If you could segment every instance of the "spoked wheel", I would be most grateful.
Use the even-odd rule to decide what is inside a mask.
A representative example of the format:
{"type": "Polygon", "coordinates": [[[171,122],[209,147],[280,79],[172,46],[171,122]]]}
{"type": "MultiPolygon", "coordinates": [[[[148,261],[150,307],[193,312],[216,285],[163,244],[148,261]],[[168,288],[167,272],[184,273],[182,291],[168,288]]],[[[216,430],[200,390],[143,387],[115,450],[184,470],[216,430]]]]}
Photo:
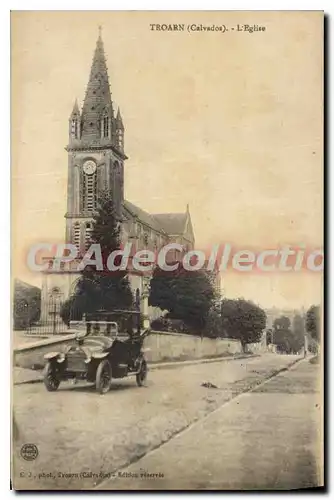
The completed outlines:
{"type": "Polygon", "coordinates": [[[111,384],[111,368],[110,364],[108,360],[105,360],[101,361],[97,369],[96,376],[96,389],[101,393],[99,394],[104,394],[108,392],[110,388],[111,384]]]}
{"type": "Polygon", "coordinates": [[[143,386],[145,381],[147,377],[147,364],[145,359],[142,359],[140,366],[140,369],[136,376],[136,381],[138,386],[143,386]]]}
{"type": "Polygon", "coordinates": [[[57,390],[60,384],[60,380],[58,375],[56,371],[52,365],[51,362],[47,362],[44,369],[44,379],[43,377],[44,384],[46,388],[49,392],[52,392],[57,390]]]}

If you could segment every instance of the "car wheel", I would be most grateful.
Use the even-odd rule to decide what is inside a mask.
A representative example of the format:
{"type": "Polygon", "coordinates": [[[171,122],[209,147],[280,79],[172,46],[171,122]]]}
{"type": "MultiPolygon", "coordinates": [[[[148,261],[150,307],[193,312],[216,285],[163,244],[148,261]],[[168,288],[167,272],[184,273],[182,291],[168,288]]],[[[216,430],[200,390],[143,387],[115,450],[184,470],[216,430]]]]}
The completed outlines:
{"type": "Polygon", "coordinates": [[[145,359],[144,358],[141,362],[140,369],[136,376],[136,381],[138,386],[143,386],[144,383],[147,377],[147,364],[145,359]]]}
{"type": "Polygon", "coordinates": [[[52,392],[57,390],[60,384],[60,379],[53,366],[50,361],[46,363],[44,370],[44,379],[43,377],[44,384],[46,388],[49,392],[52,392]]]}
{"type": "Polygon", "coordinates": [[[102,360],[98,366],[96,374],[96,389],[101,393],[99,394],[104,394],[108,392],[110,388],[111,384],[111,368],[110,363],[106,360],[102,360]]]}

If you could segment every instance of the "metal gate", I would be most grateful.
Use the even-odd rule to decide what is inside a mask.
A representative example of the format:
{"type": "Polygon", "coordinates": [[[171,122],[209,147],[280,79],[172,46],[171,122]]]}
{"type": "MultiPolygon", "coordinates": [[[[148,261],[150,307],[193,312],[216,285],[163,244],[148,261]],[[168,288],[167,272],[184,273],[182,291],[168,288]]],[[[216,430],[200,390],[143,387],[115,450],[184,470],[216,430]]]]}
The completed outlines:
{"type": "Polygon", "coordinates": [[[44,336],[48,336],[60,334],[66,332],[67,327],[62,320],[60,314],[61,310],[64,300],[63,294],[57,289],[50,293],[47,303],[47,313],[46,320],[29,326],[26,331],[27,334],[44,336]]]}

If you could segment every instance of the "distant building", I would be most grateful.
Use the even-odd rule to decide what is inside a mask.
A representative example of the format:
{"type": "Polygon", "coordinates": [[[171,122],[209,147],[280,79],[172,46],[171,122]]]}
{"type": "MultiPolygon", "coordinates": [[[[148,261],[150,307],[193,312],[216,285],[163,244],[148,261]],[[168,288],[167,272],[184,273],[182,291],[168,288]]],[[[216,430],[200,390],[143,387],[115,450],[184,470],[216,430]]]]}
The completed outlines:
{"type": "Polygon", "coordinates": [[[304,309],[282,309],[274,307],[265,310],[267,317],[267,322],[266,329],[272,329],[273,327],[274,320],[283,316],[284,316],[289,318],[292,326],[293,318],[297,315],[303,316],[305,313],[304,309]]]}

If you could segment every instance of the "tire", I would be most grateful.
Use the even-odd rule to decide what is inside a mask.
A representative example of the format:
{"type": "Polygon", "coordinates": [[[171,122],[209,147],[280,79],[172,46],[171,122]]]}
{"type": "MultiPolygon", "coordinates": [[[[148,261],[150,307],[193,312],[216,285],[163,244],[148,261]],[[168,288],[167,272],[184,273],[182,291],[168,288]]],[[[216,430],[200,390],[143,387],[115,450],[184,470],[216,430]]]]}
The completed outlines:
{"type": "Polygon", "coordinates": [[[60,379],[53,367],[51,362],[47,362],[44,369],[44,375],[43,379],[45,387],[46,387],[47,391],[52,392],[56,391],[58,388],[60,384],[60,379]]]}
{"type": "Polygon", "coordinates": [[[99,364],[97,369],[96,376],[96,389],[100,394],[104,394],[108,392],[110,388],[111,384],[112,377],[111,376],[111,368],[110,364],[108,360],[102,360],[99,364]]]}
{"type": "Polygon", "coordinates": [[[143,386],[145,381],[147,377],[147,364],[145,359],[142,359],[140,366],[140,370],[138,374],[136,376],[136,381],[138,386],[143,386]]]}

